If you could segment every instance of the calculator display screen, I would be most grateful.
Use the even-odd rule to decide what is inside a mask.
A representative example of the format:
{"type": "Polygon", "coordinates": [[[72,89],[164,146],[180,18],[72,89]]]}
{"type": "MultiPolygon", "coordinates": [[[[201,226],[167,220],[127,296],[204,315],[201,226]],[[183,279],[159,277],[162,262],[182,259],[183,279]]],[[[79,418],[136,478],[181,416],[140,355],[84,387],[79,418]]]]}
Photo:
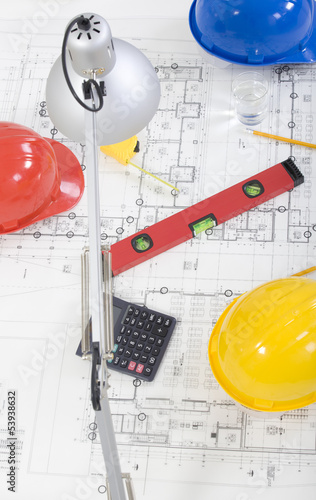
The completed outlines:
{"type": "Polygon", "coordinates": [[[113,319],[114,325],[116,324],[117,320],[118,320],[122,310],[121,308],[115,305],[113,305],[113,319]]]}

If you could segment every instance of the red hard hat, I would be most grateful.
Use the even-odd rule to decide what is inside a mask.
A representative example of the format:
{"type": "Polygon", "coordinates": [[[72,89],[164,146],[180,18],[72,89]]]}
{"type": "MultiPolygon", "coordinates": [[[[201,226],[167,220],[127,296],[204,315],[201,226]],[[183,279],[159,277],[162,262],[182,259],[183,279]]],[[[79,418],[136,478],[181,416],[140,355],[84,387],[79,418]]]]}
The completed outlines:
{"type": "Polygon", "coordinates": [[[64,145],[52,139],[44,138],[29,128],[11,122],[0,122],[0,149],[1,153],[0,180],[0,234],[14,232],[30,225],[35,222],[68,210],[75,206],[82,196],[84,188],[84,179],[81,167],[75,155],[64,145]]]}

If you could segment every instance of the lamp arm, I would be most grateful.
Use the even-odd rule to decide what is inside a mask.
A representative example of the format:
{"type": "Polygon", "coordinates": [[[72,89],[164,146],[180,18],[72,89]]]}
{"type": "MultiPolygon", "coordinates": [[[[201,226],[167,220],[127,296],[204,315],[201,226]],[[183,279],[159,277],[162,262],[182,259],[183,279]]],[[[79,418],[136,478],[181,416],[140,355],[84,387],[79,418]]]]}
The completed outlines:
{"type": "MultiPolygon", "coordinates": [[[[107,393],[108,383],[108,372],[106,363],[111,347],[109,342],[111,325],[111,321],[107,319],[105,323],[103,286],[102,257],[100,231],[101,224],[99,190],[98,152],[96,140],[96,114],[86,110],[85,116],[87,178],[88,216],[89,236],[89,259],[90,297],[92,324],[92,368],[91,395],[96,417],[111,495],[111,500],[126,500],[115,435],[107,393]]],[[[106,283],[106,292],[105,296],[108,301],[110,284],[106,283]]],[[[108,272],[111,265],[111,259],[107,264],[108,272]]],[[[106,306],[107,312],[110,306],[106,306]]]]}

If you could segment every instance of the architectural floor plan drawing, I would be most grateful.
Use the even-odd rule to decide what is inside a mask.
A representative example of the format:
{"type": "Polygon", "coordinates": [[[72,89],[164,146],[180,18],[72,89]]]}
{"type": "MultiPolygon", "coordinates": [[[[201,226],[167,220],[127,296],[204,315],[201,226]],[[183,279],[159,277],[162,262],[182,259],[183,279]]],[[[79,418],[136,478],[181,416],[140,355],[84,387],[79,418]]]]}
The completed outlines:
{"type": "MultiPolygon", "coordinates": [[[[235,117],[230,89],[232,80],[242,69],[236,66],[223,69],[211,67],[197,54],[194,43],[161,35],[160,39],[141,36],[141,25],[138,39],[126,39],[145,52],[155,67],[161,83],[161,101],[155,117],[139,135],[140,151],[133,159],[135,163],[177,187],[178,193],[130,166],[125,167],[100,152],[101,240],[109,245],[290,157],[304,174],[305,184],[198,236],[114,278],[114,295],[177,317],[177,325],[155,382],[149,383],[113,372],[110,379],[109,395],[122,469],[131,473],[137,500],[210,500],[274,500],[282,498],[314,500],[316,492],[316,405],[289,412],[280,417],[270,418],[246,413],[219,387],[211,371],[208,359],[208,341],[213,327],[225,307],[233,298],[263,282],[291,275],[315,265],[316,236],[315,155],[314,150],[257,137],[248,133],[235,117]]],[[[94,414],[90,401],[90,363],[74,355],[81,337],[81,253],[88,244],[87,201],[85,193],[79,204],[70,211],[36,223],[18,232],[0,236],[0,499],[65,500],[106,498],[105,468],[94,414]],[[14,393],[16,400],[16,492],[9,492],[8,393],[14,393]]],[[[20,38],[12,23],[0,24],[5,51],[0,56],[0,104],[2,121],[12,121],[32,128],[41,135],[61,141],[76,154],[85,173],[87,167],[84,145],[75,143],[62,136],[50,119],[45,102],[45,85],[50,68],[60,52],[61,35],[67,22],[54,19],[47,34],[38,33],[20,38]]],[[[270,81],[270,111],[260,130],[309,142],[315,142],[316,98],[314,65],[260,67],[270,81]]]]}

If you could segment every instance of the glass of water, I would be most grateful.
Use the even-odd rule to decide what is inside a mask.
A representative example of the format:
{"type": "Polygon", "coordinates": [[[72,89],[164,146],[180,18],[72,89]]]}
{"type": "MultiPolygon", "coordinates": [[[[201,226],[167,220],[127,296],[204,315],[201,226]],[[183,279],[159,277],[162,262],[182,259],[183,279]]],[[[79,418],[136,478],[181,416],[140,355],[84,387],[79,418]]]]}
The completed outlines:
{"type": "Polygon", "coordinates": [[[232,90],[234,98],[236,111],[238,120],[243,124],[249,126],[254,126],[262,122],[267,115],[268,105],[268,82],[263,75],[257,72],[250,71],[239,74],[234,80],[232,84],[232,90]]]}

